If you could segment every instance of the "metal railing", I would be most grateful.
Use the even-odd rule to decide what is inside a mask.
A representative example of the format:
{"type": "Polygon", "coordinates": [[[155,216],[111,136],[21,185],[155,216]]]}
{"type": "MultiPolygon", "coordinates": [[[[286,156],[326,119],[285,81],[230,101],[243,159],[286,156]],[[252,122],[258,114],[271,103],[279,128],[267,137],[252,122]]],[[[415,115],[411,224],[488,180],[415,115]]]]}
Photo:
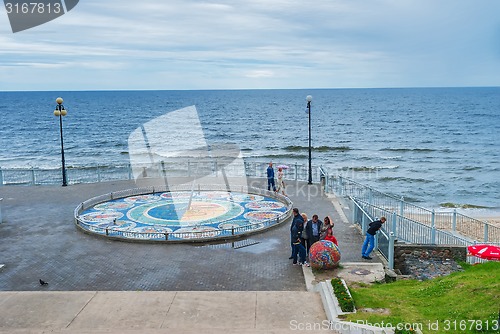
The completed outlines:
{"type": "MultiPolygon", "coordinates": [[[[500,243],[500,228],[486,222],[458,213],[454,210],[447,212],[436,212],[405,201],[403,197],[398,197],[382,192],[339,175],[330,175],[324,167],[313,166],[313,182],[322,182],[325,192],[336,194],[343,197],[350,197],[385,211],[384,214],[391,215],[396,212],[400,223],[411,221],[415,228],[399,235],[400,240],[415,240],[419,234],[421,239],[426,233],[430,233],[431,237],[446,232],[450,235],[479,242],[500,243]],[[409,236],[414,233],[414,237],[409,236]]],[[[114,180],[129,180],[134,178],[134,172],[140,171],[142,177],[163,177],[167,174],[180,177],[185,176],[191,177],[211,175],[218,176],[221,172],[222,163],[215,160],[188,160],[170,159],[154,164],[147,164],[132,167],[128,165],[107,167],[101,166],[74,168],[68,168],[68,179],[70,184],[83,183],[90,183],[114,180]]],[[[48,184],[56,184],[61,182],[60,169],[41,169],[37,168],[19,169],[0,169],[0,185],[21,184],[27,185],[48,184]]],[[[265,178],[268,162],[250,161],[245,161],[243,168],[238,168],[234,165],[223,166],[226,176],[236,177],[243,176],[265,178]]],[[[285,172],[285,180],[307,181],[308,167],[304,164],[287,164],[289,168],[285,172]]],[[[405,229],[400,227],[400,232],[405,229]]]]}
{"type": "Polygon", "coordinates": [[[430,210],[405,201],[403,197],[399,198],[379,191],[367,186],[341,176],[330,176],[322,169],[323,176],[326,180],[325,185],[325,192],[330,193],[335,193],[341,196],[354,198],[359,201],[381,209],[388,213],[396,212],[398,216],[440,230],[452,232],[452,234],[460,234],[465,237],[480,242],[491,242],[496,243],[500,242],[500,227],[479,220],[459,213],[455,209],[451,211],[440,211],[430,210]]]}
{"type": "MultiPolygon", "coordinates": [[[[166,175],[174,177],[220,176],[223,172],[230,177],[266,177],[267,162],[245,161],[242,169],[237,164],[225,165],[217,160],[203,160],[169,159],[152,164],[105,166],[97,166],[74,167],[67,168],[68,184],[89,183],[120,180],[134,180],[134,173],[144,178],[160,178],[166,175]]],[[[44,185],[61,183],[61,169],[45,169],[31,167],[33,168],[0,168],[0,186],[5,185],[44,185]]],[[[287,164],[288,168],[284,172],[285,179],[292,180],[307,180],[309,166],[295,163],[287,164]]],[[[313,166],[313,182],[319,182],[321,173],[319,166],[313,166]]]]}
{"type": "MultiPolygon", "coordinates": [[[[430,226],[426,224],[398,214],[364,201],[349,196],[348,197],[353,204],[352,219],[354,223],[359,225],[364,236],[369,223],[382,216],[386,217],[387,221],[376,235],[375,242],[375,247],[387,259],[390,270],[394,268],[394,246],[395,242],[404,242],[414,244],[449,245],[464,246],[476,245],[477,241],[448,231],[438,229],[434,224],[430,226]]],[[[474,257],[467,257],[467,263],[477,263],[487,261],[474,257]]],[[[500,243],[489,242],[489,244],[500,245],[500,243]]]]}
{"type": "MultiPolygon", "coordinates": [[[[245,193],[261,195],[274,198],[286,204],[286,211],[280,215],[275,219],[268,219],[263,221],[255,222],[248,221],[245,225],[227,228],[220,228],[216,230],[203,230],[203,225],[195,225],[193,231],[185,232],[144,232],[120,230],[120,227],[114,225],[114,220],[110,219],[107,226],[97,226],[86,222],[79,216],[82,212],[100,203],[127,197],[160,193],[169,191],[173,192],[178,191],[189,191],[193,190],[185,185],[168,186],[164,186],[137,188],[114,192],[98,196],[82,202],[74,211],[74,220],[76,225],[80,228],[86,231],[111,238],[133,240],[161,241],[166,242],[200,241],[211,241],[224,240],[238,237],[263,231],[288,219],[291,215],[292,203],[288,197],[262,189],[241,186],[241,192],[245,193]],[[195,231],[197,227],[201,231],[195,231]]],[[[200,185],[196,191],[227,191],[226,187],[222,185],[200,185]]],[[[155,228],[162,229],[164,226],[159,225],[155,228]]]]}

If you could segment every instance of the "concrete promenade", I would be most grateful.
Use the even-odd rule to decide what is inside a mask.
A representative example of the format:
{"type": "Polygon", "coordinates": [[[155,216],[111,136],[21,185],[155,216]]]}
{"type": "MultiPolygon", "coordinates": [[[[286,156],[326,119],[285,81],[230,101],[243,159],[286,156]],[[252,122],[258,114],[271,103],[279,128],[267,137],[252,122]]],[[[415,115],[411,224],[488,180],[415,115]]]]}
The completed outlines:
{"type": "MultiPolygon", "coordinates": [[[[3,197],[3,222],[0,226],[0,271],[0,331],[29,333],[52,332],[90,333],[165,332],[189,333],[205,329],[209,333],[223,329],[243,333],[281,333],[296,332],[300,324],[319,323],[326,319],[318,293],[307,291],[301,267],[292,265],[290,259],[289,221],[261,234],[249,236],[253,245],[236,249],[229,244],[150,244],[113,241],[82,233],[73,225],[73,210],[81,202],[96,195],[136,187],[130,180],[103,183],[62,186],[0,186],[0,197],[3,197]],[[50,283],[45,286],[39,285],[39,278],[50,283]]],[[[360,249],[363,238],[355,227],[345,222],[338,201],[322,194],[319,186],[297,183],[288,185],[287,191],[295,207],[311,216],[315,212],[321,217],[331,215],[335,223],[335,231],[342,253],[342,262],[361,262],[360,249]]]]}

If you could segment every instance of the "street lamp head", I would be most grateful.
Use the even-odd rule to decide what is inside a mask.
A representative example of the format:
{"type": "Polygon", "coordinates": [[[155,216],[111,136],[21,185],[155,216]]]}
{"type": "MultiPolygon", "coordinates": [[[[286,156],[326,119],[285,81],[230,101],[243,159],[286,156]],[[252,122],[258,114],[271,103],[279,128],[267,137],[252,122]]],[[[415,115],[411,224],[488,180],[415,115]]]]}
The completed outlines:
{"type": "Polygon", "coordinates": [[[306,98],[307,103],[308,102],[311,102],[312,100],[312,96],[310,95],[309,94],[306,98]]]}
{"type": "Polygon", "coordinates": [[[62,109],[61,111],[61,115],[64,116],[68,115],[67,114],[67,110],[66,109],[62,109]]]}
{"type": "Polygon", "coordinates": [[[56,99],[56,103],[60,104],[59,105],[63,103],[63,99],[60,97],[59,97],[56,99]]]}
{"type": "Polygon", "coordinates": [[[55,109],[54,112],[54,116],[58,117],[59,116],[61,115],[61,111],[60,111],[57,109],[55,109]]]}

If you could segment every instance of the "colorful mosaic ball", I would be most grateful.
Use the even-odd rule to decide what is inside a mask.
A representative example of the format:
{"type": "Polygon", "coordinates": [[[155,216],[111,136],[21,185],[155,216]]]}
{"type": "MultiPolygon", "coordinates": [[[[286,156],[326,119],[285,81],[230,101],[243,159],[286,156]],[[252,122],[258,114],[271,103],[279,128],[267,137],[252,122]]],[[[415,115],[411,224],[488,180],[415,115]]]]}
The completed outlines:
{"type": "Polygon", "coordinates": [[[333,242],[325,240],[321,240],[312,244],[309,253],[309,261],[312,268],[317,269],[331,269],[335,268],[339,265],[341,257],[340,251],[338,247],[333,242]]]}

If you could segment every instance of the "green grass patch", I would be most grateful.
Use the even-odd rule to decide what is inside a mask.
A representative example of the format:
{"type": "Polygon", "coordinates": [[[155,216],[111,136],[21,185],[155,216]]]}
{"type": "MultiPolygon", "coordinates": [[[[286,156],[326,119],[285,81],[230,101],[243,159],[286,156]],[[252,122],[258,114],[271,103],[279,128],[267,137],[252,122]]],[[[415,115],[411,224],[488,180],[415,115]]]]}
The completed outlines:
{"type": "Polygon", "coordinates": [[[463,264],[465,270],[447,276],[425,281],[403,280],[385,284],[376,284],[369,287],[349,288],[357,309],[368,308],[384,308],[390,310],[390,315],[360,312],[346,316],[347,320],[364,322],[376,325],[385,325],[389,323],[395,326],[418,328],[424,333],[500,333],[499,315],[500,307],[500,262],[489,262],[472,266],[463,264]]]}

